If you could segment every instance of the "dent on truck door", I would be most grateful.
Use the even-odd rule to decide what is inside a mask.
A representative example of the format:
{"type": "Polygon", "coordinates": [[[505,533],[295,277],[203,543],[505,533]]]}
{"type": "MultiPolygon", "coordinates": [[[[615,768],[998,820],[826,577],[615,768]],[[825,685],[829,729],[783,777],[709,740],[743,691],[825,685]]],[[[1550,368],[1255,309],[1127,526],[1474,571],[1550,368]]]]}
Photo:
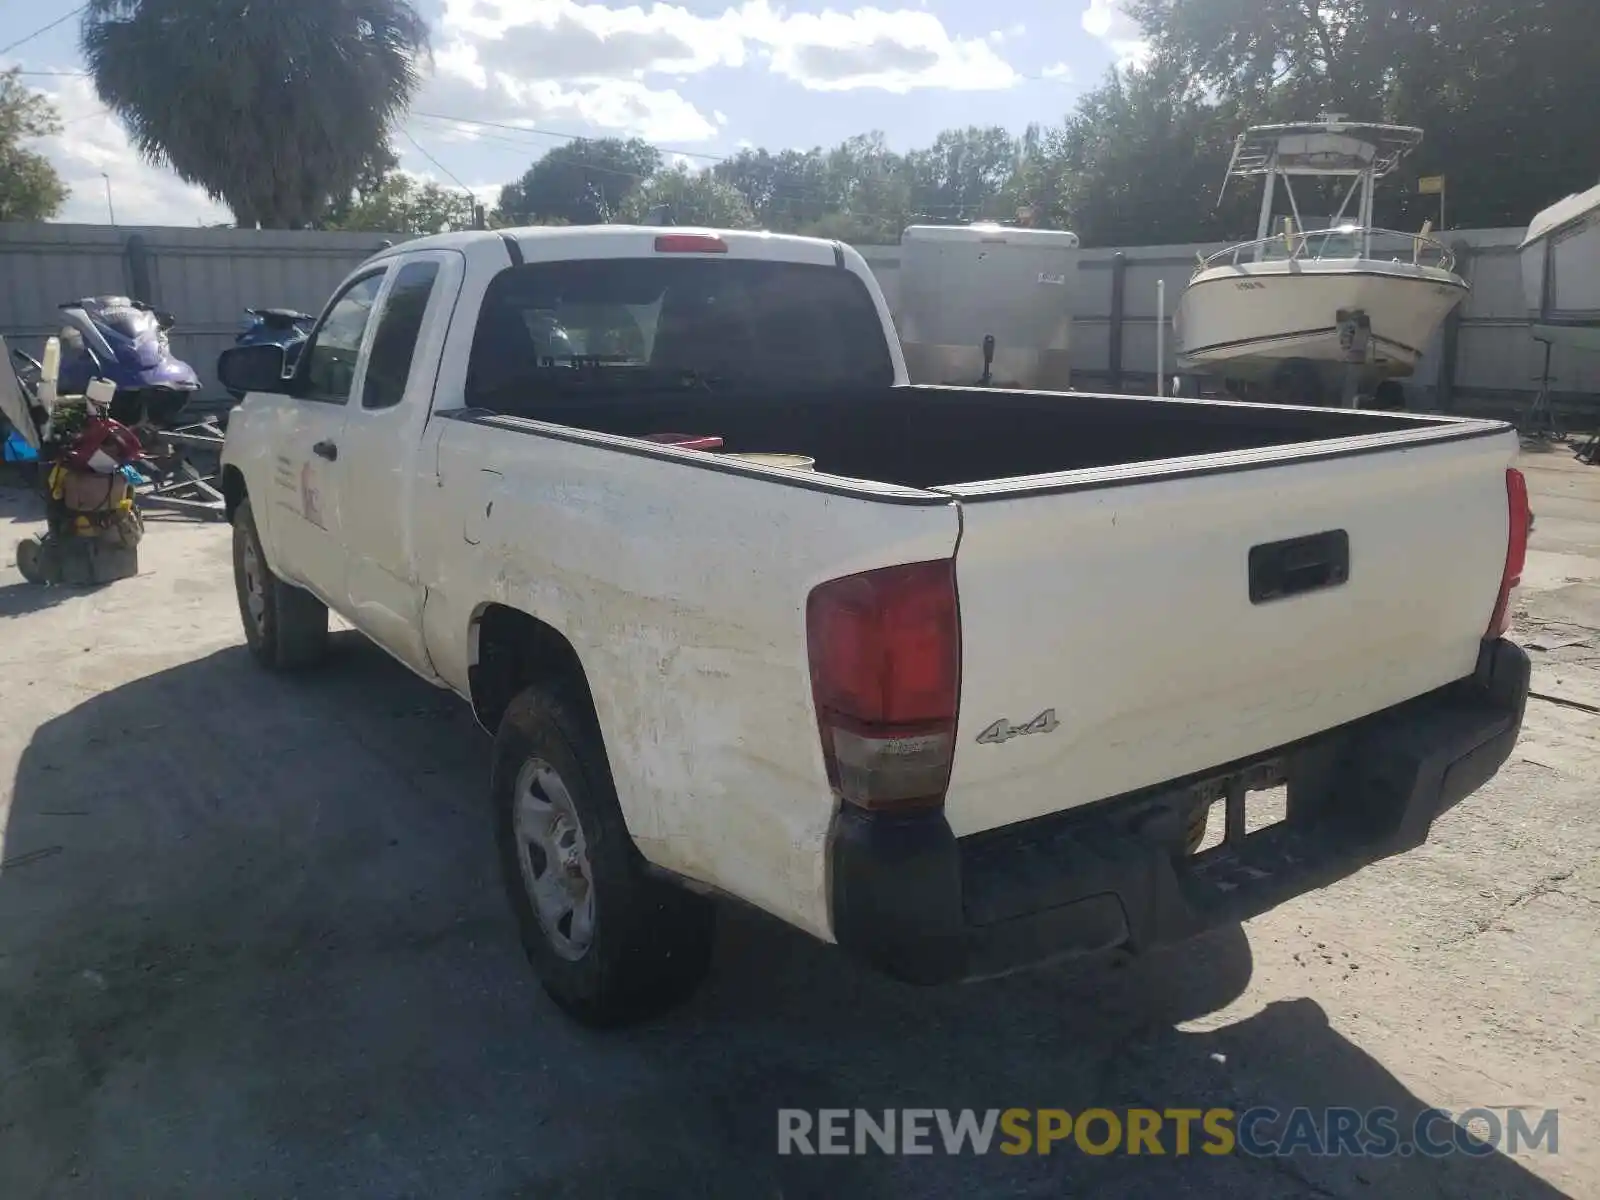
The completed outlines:
{"type": "Polygon", "coordinates": [[[351,282],[332,304],[307,345],[295,383],[292,410],[275,466],[275,537],[279,570],[335,607],[343,607],[346,564],[340,526],[344,474],[340,456],[349,399],[359,380],[370,315],[385,274],[382,269],[351,282]]]}

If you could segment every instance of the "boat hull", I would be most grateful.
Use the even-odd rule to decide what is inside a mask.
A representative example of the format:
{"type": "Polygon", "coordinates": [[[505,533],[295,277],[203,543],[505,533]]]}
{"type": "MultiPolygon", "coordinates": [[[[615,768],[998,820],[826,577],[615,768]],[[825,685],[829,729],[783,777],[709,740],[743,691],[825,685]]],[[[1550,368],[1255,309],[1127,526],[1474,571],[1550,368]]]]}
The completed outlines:
{"type": "Polygon", "coordinates": [[[1369,260],[1314,260],[1310,261],[1250,263],[1218,267],[1196,274],[1181,298],[1176,321],[1180,367],[1247,381],[1269,381],[1291,360],[1343,370],[1347,361],[1340,342],[1340,312],[1364,312],[1370,321],[1372,356],[1363,373],[1375,381],[1411,375],[1427,344],[1449,313],[1463,301],[1470,289],[1463,279],[1443,269],[1369,260]]]}

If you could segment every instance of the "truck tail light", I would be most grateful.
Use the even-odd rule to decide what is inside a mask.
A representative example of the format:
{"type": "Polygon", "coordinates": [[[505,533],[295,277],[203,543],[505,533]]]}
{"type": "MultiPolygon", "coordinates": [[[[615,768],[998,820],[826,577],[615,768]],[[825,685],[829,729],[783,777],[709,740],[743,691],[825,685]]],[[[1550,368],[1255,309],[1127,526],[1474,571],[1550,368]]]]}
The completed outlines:
{"type": "Polygon", "coordinates": [[[1495,609],[1485,636],[1492,639],[1504,636],[1511,628],[1514,606],[1525,564],[1531,521],[1531,513],[1525,477],[1518,469],[1510,468],[1506,472],[1509,523],[1507,549],[1503,573],[1495,609]]]}
{"type": "Polygon", "coordinates": [[[716,236],[689,234],[658,235],[654,242],[654,248],[659,253],[728,253],[728,247],[724,240],[716,236]]]}
{"type": "Polygon", "coordinates": [[[814,588],[807,605],[807,631],[810,669],[822,747],[831,784],[844,801],[864,809],[901,811],[942,807],[951,772],[960,684],[960,638],[954,560],[942,560],[885,568],[834,580],[814,588]]]}

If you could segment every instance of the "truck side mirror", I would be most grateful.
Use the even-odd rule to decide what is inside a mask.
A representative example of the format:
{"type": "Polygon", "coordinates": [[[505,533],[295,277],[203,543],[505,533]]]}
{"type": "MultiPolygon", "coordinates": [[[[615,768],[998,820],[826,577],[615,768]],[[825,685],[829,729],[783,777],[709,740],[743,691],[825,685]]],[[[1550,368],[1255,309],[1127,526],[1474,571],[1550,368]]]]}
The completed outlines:
{"type": "Polygon", "coordinates": [[[216,375],[225,388],[236,393],[262,392],[285,393],[288,389],[286,352],[282,347],[270,343],[228,348],[219,356],[216,375]]]}

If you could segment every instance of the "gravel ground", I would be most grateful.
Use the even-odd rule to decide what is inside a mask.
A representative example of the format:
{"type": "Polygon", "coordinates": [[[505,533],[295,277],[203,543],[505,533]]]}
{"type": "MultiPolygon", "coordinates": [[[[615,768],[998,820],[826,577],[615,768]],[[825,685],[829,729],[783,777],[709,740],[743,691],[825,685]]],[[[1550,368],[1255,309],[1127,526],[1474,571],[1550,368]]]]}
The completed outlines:
{"type": "Polygon", "coordinates": [[[542,996],[523,961],[495,873],[484,788],[488,743],[455,699],[421,684],[350,632],[339,634],[332,669],[290,683],[254,669],[241,645],[223,528],[156,519],[142,548],[143,574],[96,592],[34,589],[18,580],[9,551],[37,514],[19,491],[0,496],[0,1196],[853,1196],[1547,1197],[1600,1195],[1594,1103],[1600,1099],[1600,815],[1600,474],[1559,452],[1526,458],[1539,515],[1519,636],[1537,650],[1536,699],[1515,758],[1492,784],[1440,821],[1428,846],[1229,931],[1131,963],[1078,965],[941,991],[900,988],[759,915],[726,910],[713,979],[686,1009],[648,1027],[601,1036],[574,1028],[542,996]],[[1400,1112],[1520,1104],[1561,1109],[1559,1152],[1448,1159],[1084,1157],[778,1158],[778,1107],[1389,1106],[1400,1112]]]}

